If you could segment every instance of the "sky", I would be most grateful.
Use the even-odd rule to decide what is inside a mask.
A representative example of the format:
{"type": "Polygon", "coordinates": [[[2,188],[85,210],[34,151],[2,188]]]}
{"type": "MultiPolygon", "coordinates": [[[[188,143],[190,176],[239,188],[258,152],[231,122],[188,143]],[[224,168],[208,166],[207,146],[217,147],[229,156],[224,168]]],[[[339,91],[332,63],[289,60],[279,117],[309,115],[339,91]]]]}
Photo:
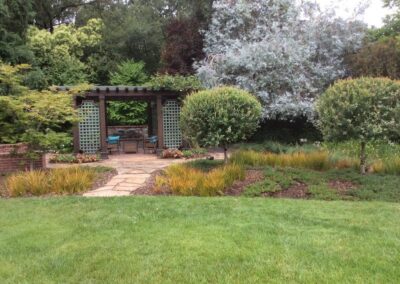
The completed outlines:
{"type": "Polygon", "coordinates": [[[332,4],[336,10],[338,15],[345,17],[352,16],[354,11],[360,3],[370,4],[369,5],[364,14],[361,18],[361,20],[365,21],[368,25],[377,27],[381,27],[383,23],[382,21],[385,16],[393,12],[393,10],[387,8],[383,8],[383,4],[382,0],[322,0],[314,0],[318,3],[323,7],[328,7],[332,4]]]}

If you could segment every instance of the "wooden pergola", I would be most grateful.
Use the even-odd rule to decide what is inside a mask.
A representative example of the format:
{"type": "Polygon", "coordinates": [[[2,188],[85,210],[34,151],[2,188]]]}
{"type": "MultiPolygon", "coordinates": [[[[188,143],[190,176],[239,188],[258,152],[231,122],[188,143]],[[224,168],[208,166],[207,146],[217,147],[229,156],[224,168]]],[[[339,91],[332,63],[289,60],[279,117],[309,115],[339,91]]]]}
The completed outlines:
{"type": "MultiPolygon", "coordinates": [[[[99,146],[98,152],[106,159],[108,153],[107,136],[108,138],[107,128],[107,101],[126,101],[133,100],[150,102],[149,113],[150,115],[149,120],[151,120],[151,113],[155,114],[156,123],[153,122],[156,127],[153,134],[158,137],[158,149],[171,148],[169,147],[178,145],[172,145],[177,143],[176,140],[172,143],[168,137],[168,131],[176,133],[179,129],[178,122],[179,118],[180,102],[186,93],[162,90],[154,90],[146,87],[126,86],[96,86],[83,95],[78,95],[74,96],[74,105],[80,112],[81,122],[73,128],[74,144],[74,150],[76,153],[81,152],[93,152],[95,147],[99,146]],[[91,147],[91,151],[87,151],[91,147]],[[89,146],[84,149],[88,144],[89,146]]],[[[62,90],[68,90],[68,87],[61,87],[62,90]]]]}

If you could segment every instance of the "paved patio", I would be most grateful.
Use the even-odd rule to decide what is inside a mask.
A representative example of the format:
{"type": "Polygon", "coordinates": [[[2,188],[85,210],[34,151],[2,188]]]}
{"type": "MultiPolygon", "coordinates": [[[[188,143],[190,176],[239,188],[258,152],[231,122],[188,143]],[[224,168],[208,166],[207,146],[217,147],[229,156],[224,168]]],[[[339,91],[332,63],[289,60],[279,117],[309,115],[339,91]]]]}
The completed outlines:
{"type": "MultiPolygon", "coordinates": [[[[102,197],[123,196],[127,196],[137,189],[144,185],[146,180],[150,177],[153,172],[164,168],[172,164],[185,162],[188,160],[182,159],[159,159],[156,155],[142,154],[120,154],[110,156],[109,159],[94,163],[84,164],[88,166],[105,166],[114,168],[117,170],[118,174],[111,179],[107,184],[102,187],[84,194],[84,196],[91,197],[102,197]]],[[[65,167],[71,165],[59,164],[48,164],[50,168],[65,167]]],[[[212,155],[217,159],[223,159],[223,155],[220,153],[213,153],[212,155]]]]}

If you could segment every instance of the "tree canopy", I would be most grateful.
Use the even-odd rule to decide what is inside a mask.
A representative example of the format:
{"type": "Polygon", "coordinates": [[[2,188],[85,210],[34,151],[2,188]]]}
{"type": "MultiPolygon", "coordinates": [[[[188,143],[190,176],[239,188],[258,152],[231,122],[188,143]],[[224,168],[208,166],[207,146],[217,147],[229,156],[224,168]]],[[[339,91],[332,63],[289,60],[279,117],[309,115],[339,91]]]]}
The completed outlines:
{"type": "Polygon", "coordinates": [[[237,1],[221,0],[214,2],[214,11],[209,29],[205,35],[205,47],[206,59],[198,64],[197,73],[204,83],[209,86],[213,86],[221,84],[232,84],[245,89],[257,95],[264,104],[264,118],[288,118],[300,116],[312,118],[314,112],[313,107],[313,101],[315,97],[322,93],[324,89],[337,79],[346,76],[347,72],[344,62],[344,56],[348,53],[353,52],[361,47],[365,27],[362,23],[343,19],[336,17],[333,11],[321,11],[317,5],[306,1],[299,2],[288,0],[237,1]]]}

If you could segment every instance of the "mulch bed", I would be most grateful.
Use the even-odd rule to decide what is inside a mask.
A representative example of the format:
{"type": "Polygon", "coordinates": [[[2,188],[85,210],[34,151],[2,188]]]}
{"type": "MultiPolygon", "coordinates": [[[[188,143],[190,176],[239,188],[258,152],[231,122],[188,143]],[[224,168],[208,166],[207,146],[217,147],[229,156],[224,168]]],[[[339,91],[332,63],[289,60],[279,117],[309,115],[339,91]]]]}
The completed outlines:
{"type": "Polygon", "coordinates": [[[156,177],[161,175],[163,171],[164,170],[158,170],[154,172],[153,172],[150,177],[146,180],[145,185],[137,189],[130,194],[133,195],[171,195],[171,192],[170,192],[166,189],[162,191],[155,191],[155,187],[156,177]]]}
{"type": "Polygon", "coordinates": [[[105,172],[106,173],[97,174],[97,178],[92,186],[93,187],[89,190],[94,190],[102,187],[108,183],[112,178],[118,174],[117,170],[115,168],[114,170],[105,172]]]}
{"type": "Polygon", "coordinates": [[[236,181],[231,188],[227,189],[225,193],[230,196],[238,196],[242,194],[246,187],[257,182],[259,182],[263,180],[264,179],[264,175],[262,170],[247,170],[245,180],[241,181],[236,181]]]}

